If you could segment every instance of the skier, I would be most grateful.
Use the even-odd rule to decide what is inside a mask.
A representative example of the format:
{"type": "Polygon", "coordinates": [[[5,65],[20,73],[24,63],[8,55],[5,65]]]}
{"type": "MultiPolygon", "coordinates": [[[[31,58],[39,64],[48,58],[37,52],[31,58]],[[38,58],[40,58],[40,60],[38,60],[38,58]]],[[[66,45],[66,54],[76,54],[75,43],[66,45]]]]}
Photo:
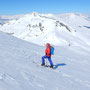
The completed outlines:
{"type": "Polygon", "coordinates": [[[50,64],[50,68],[53,68],[53,63],[51,59],[51,51],[50,44],[48,42],[46,45],[45,56],[42,57],[42,64],[40,65],[45,66],[45,58],[47,58],[49,60],[50,64]]]}

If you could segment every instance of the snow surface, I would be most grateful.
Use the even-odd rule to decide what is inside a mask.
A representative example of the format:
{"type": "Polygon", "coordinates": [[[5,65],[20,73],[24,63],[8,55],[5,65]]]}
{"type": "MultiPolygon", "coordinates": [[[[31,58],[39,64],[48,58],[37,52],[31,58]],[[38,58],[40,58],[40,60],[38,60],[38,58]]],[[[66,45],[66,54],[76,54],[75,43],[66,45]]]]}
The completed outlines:
{"type": "MultiPolygon", "coordinates": [[[[77,90],[90,90],[90,46],[83,48],[84,47],[74,46],[58,46],[60,47],[55,46],[55,55],[51,57],[53,61],[55,66],[55,70],[54,70],[40,66],[41,62],[41,58],[44,54],[44,51],[45,47],[38,46],[21,40],[3,33],[1,31],[0,34],[0,90],[77,90]]],[[[49,66],[49,62],[47,61],[46,62],[49,66]]]]}
{"type": "MultiPolygon", "coordinates": [[[[9,21],[9,22],[0,26],[0,77],[0,90],[90,90],[90,39],[89,41],[90,35],[90,29],[83,26],[90,26],[90,21],[87,17],[80,14],[79,15],[71,13],[72,14],[57,15],[49,14],[45,15],[45,14],[32,13],[33,14],[28,14],[23,17],[19,18],[21,19],[15,20],[9,21]],[[52,57],[52,60],[55,66],[55,69],[46,68],[41,66],[41,58],[44,54],[45,46],[41,46],[39,45],[43,45],[47,42],[49,42],[54,45],[55,49],[55,53],[52,57]],[[25,42],[28,41],[30,42],[25,42]],[[36,44],[31,44],[34,43],[36,44]]],[[[49,65],[49,63],[47,59],[45,64],[49,65]]]]}

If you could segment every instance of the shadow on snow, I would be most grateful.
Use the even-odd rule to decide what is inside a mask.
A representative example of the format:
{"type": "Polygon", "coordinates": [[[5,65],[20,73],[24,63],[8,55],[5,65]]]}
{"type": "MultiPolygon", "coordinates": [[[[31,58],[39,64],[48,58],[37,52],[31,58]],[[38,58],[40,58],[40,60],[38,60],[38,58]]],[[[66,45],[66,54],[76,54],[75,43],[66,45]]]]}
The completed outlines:
{"type": "Polygon", "coordinates": [[[66,66],[66,64],[65,63],[62,63],[54,65],[54,69],[58,69],[57,68],[62,66],[66,66]]]}

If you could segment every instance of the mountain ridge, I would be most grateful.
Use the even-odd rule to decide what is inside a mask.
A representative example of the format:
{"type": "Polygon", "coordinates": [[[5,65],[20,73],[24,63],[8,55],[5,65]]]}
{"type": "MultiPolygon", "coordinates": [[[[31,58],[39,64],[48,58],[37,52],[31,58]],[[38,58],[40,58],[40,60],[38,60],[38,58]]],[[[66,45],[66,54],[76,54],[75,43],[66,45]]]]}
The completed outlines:
{"type": "Polygon", "coordinates": [[[16,20],[12,20],[0,26],[0,30],[5,32],[9,34],[24,40],[35,43],[36,44],[43,45],[48,42],[52,44],[58,45],[63,44],[69,45],[71,42],[74,46],[74,43],[73,44],[71,39],[72,38],[76,40],[75,38],[79,39],[75,42],[75,43],[79,43],[78,42],[80,39],[83,43],[83,38],[84,36],[87,42],[89,35],[88,36],[84,35],[84,32],[88,33],[89,31],[87,30],[89,26],[89,22],[86,16],[85,16],[81,14],[77,14],[71,13],[58,15],[50,14],[39,14],[35,12],[29,14],[27,14],[20,18],[16,20]],[[38,43],[38,41],[42,42],[43,43],[38,43]],[[83,30],[83,34],[82,32],[83,30]],[[82,36],[81,38],[80,36],[81,36],[82,36]],[[69,38],[70,36],[71,38],[69,38]]]}

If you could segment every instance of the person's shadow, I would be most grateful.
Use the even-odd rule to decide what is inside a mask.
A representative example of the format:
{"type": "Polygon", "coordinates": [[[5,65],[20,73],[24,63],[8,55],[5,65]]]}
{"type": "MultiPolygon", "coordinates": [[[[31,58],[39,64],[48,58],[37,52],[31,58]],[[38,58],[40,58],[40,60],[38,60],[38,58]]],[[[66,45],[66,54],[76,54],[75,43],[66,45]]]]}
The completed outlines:
{"type": "Polygon", "coordinates": [[[54,65],[54,69],[58,69],[56,68],[64,66],[67,64],[63,63],[58,64],[54,65]]]}

